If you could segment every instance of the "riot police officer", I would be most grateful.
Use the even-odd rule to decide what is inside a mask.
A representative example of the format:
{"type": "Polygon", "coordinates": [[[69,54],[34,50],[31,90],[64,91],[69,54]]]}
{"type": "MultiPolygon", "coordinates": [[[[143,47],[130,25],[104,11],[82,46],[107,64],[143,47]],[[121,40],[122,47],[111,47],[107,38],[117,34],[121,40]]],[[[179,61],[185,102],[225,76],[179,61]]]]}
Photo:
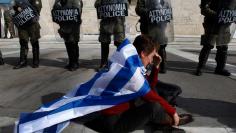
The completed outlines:
{"type": "Polygon", "coordinates": [[[70,71],[76,71],[74,70],[78,69],[79,65],[78,58],[79,60],[79,48],[78,43],[80,39],[80,26],[82,21],[81,19],[83,3],[82,0],[56,0],[53,7],[52,13],[53,21],[59,24],[60,28],[58,31],[58,32],[63,39],[64,39],[67,52],[69,60],[69,63],[64,67],[70,71]],[[67,11],[71,11],[71,13],[70,14],[66,14],[67,11]],[[58,13],[58,12],[61,12],[59,16],[58,13]]]}
{"type": "Polygon", "coordinates": [[[167,0],[138,0],[137,3],[135,10],[138,16],[140,16],[140,21],[139,19],[141,33],[146,35],[150,37],[158,44],[160,44],[160,49],[157,51],[162,58],[162,61],[160,65],[160,73],[166,73],[166,51],[165,49],[167,45],[168,41],[167,26],[170,26],[170,22],[172,19],[172,10],[170,4],[171,3],[167,0]]]}
{"type": "Polygon", "coordinates": [[[2,57],[2,53],[0,49],[0,65],[3,65],[4,63],[4,61],[2,57]]]}
{"type": "Polygon", "coordinates": [[[38,39],[40,38],[40,30],[39,17],[42,6],[41,0],[15,0],[15,5],[13,6],[15,13],[15,15],[13,15],[13,21],[16,26],[17,26],[18,30],[19,39],[20,45],[20,60],[18,64],[13,68],[16,69],[22,68],[27,66],[28,43],[30,39],[30,41],[32,46],[33,59],[33,62],[32,67],[34,68],[38,68],[39,66],[39,43],[38,39]],[[24,17],[24,16],[28,16],[29,17],[24,17]]]}
{"type": "Polygon", "coordinates": [[[201,14],[205,16],[204,19],[203,25],[205,33],[201,37],[201,44],[203,47],[200,52],[198,66],[195,74],[199,76],[202,74],[202,69],[205,65],[209,56],[211,49],[213,49],[216,42],[216,48],[217,50],[215,59],[217,64],[216,68],[215,69],[215,74],[223,75],[225,76],[229,76],[231,75],[229,71],[225,69],[225,66],[227,58],[228,44],[230,41],[231,37],[230,30],[230,26],[232,22],[233,16],[230,16],[231,13],[227,14],[224,14],[224,12],[232,12],[236,7],[236,0],[216,0],[218,1],[210,0],[201,0],[200,9],[201,7],[201,14]]]}
{"type": "Polygon", "coordinates": [[[7,33],[9,29],[10,34],[10,38],[13,38],[14,34],[14,26],[12,22],[12,18],[10,13],[10,9],[8,8],[7,7],[4,11],[4,27],[5,25],[4,30],[5,35],[4,38],[7,38],[7,33]]]}
{"type": "Polygon", "coordinates": [[[118,47],[125,38],[125,16],[128,16],[128,0],[96,0],[94,5],[97,10],[98,19],[100,19],[100,30],[99,28],[100,33],[99,37],[99,41],[101,44],[101,59],[100,66],[98,69],[98,71],[106,66],[108,61],[109,51],[109,46],[111,42],[111,35],[115,36],[114,37],[114,45],[118,47]],[[113,7],[115,7],[118,6],[123,7],[119,10],[117,10],[113,7]],[[105,8],[108,7],[108,6],[114,8],[105,8]]]}

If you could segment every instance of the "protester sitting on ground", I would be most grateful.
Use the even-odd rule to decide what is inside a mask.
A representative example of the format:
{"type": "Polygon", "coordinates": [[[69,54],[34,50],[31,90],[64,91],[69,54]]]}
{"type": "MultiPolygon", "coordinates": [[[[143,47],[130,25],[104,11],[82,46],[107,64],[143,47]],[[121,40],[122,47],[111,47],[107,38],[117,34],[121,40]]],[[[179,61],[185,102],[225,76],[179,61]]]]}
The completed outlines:
{"type": "MultiPolygon", "coordinates": [[[[147,74],[145,69],[154,59],[157,63],[154,73],[158,72],[158,65],[160,62],[160,58],[156,51],[156,45],[148,38],[141,35],[136,38],[133,46],[127,38],[122,42],[109,60],[108,66],[108,70],[102,70],[97,73],[88,81],[79,85],[62,97],[44,105],[40,108],[32,113],[23,113],[20,117],[14,129],[20,131],[17,133],[28,132],[34,132],[38,131],[49,132],[61,132],[72,121],[79,120],[77,121],[97,131],[105,133],[118,133],[131,132],[148,124],[150,126],[159,129],[162,127],[171,127],[166,131],[172,131],[185,132],[181,129],[173,128],[172,125],[180,125],[185,124],[191,121],[191,115],[186,115],[183,117],[177,113],[175,109],[165,100],[155,92],[152,82],[157,80],[153,80],[149,83],[145,78],[147,74]],[[87,119],[86,117],[91,117],[87,119]]],[[[150,75],[148,79],[156,79],[150,75]]]]}
{"type": "Polygon", "coordinates": [[[110,108],[101,111],[101,115],[95,119],[84,124],[85,125],[99,132],[114,133],[119,133],[130,132],[142,127],[147,124],[151,123],[158,126],[158,125],[169,126],[173,130],[177,130],[184,133],[184,130],[172,127],[174,124],[175,126],[185,124],[192,121],[191,115],[178,115],[175,108],[174,108],[165,100],[156,93],[155,88],[157,81],[157,75],[159,67],[160,61],[160,56],[156,52],[157,46],[147,37],[143,35],[138,35],[135,39],[133,44],[137,51],[144,66],[145,67],[149,66],[155,60],[156,67],[154,67],[150,76],[146,75],[149,82],[151,90],[144,96],[128,102],[120,104],[110,108]]]}

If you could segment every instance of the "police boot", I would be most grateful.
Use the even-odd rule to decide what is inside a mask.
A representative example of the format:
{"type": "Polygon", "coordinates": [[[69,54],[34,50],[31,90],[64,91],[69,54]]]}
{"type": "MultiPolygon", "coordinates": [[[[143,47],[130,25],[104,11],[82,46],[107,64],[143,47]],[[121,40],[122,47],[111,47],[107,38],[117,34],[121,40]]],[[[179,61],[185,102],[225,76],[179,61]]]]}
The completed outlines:
{"type": "Polygon", "coordinates": [[[36,42],[32,44],[32,49],[33,57],[33,61],[32,68],[38,68],[39,66],[39,53],[40,55],[39,48],[39,43],[37,40],[36,42]]]}
{"type": "Polygon", "coordinates": [[[161,46],[158,52],[162,59],[162,62],[160,64],[160,71],[158,72],[162,73],[166,73],[167,69],[166,71],[166,50],[165,49],[166,45],[164,46],[161,45],[161,46]]]}
{"type": "Polygon", "coordinates": [[[217,74],[225,76],[230,76],[231,74],[227,69],[226,71],[225,66],[227,58],[227,53],[228,47],[226,46],[217,46],[217,51],[215,60],[216,60],[217,65],[215,69],[215,74],[217,74]]]}
{"type": "Polygon", "coordinates": [[[71,58],[70,56],[71,60],[70,58],[71,62],[71,65],[69,65],[68,70],[70,71],[74,71],[78,69],[79,68],[79,64],[78,60],[79,56],[79,50],[78,43],[74,42],[72,43],[71,44],[70,50],[71,52],[71,56],[70,54],[71,58]]]}
{"type": "Polygon", "coordinates": [[[206,63],[211,50],[211,48],[204,46],[203,47],[201,51],[199,56],[199,60],[198,65],[196,70],[195,75],[200,76],[202,75],[202,70],[201,72],[202,68],[204,68],[206,63]]]}
{"type": "Polygon", "coordinates": [[[19,69],[27,66],[27,61],[28,47],[28,42],[26,41],[20,40],[20,46],[21,44],[20,53],[20,61],[18,63],[13,69],[19,69]]]}
{"type": "Polygon", "coordinates": [[[1,50],[0,52],[0,65],[4,65],[4,59],[3,61],[1,50]]]}
{"type": "Polygon", "coordinates": [[[109,44],[107,43],[102,43],[101,46],[101,60],[100,67],[96,70],[99,71],[103,69],[106,68],[108,62],[109,50],[109,44]]]}

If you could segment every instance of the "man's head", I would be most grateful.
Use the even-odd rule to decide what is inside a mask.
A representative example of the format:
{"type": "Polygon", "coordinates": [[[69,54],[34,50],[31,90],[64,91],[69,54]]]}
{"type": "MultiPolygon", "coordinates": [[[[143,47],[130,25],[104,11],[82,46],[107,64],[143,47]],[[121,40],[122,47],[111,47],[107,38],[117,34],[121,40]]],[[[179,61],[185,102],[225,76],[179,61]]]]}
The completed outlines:
{"type": "Polygon", "coordinates": [[[140,35],[136,37],[133,43],[133,44],[135,47],[145,67],[149,64],[151,64],[153,61],[153,57],[157,55],[156,51],[158,47],[158,45],[153,42],[149,37],[142,35],[140,35]]]}

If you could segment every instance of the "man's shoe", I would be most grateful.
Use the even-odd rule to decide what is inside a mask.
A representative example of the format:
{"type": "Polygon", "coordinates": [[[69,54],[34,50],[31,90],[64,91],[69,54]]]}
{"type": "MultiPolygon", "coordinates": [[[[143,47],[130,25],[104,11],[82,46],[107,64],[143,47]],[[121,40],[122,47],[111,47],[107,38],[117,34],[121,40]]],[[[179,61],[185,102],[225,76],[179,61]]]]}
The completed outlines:
{"type": "Polygon", "coordinates": [[[4,65],[5,64],[3,59],[1,57],[0,59],[0,65],[4,65]]]}
{"type": "Polygon", "coordinates": [[[27,62],[19,62],[17,66],[16,64],[15,68],[14,66],[13,69],[18,69],[23,68],[27,66],[27,62]]]}
{"type": "Polygon", "coordinates": [[[230,76],[231,74],[228,70],[224,69],[222,70],[218,70],[216,69],[214,73],[220,75],[226,76],[230,76]]]}
{"type": "Polygon", "coordinates": [[[160,69],[159,73],[161,73],[165,74],[167,72],[166,68],[161,68],[163,69],[160,69]]]}
{"type": "Polygon", "coordinates": [[[197,69],[195,73],[196,76],[201,76],[202,74],[201,70],[199,69],[197,69]]]}
{"type": "Polygon", "coordinates": [[[179,121],[179,125],[184,125],[193,121],[193,118],[191,114],[180,114],[179,116],[180,120],[179,121]]]}
{"type": "Polygon", "coordinates": [[[100,65],[100,67],[95,70],[98,72],[104,70],[108,70],[108,68],[107,64],[103,64],[105,65],[100,65]]]}
{"type": "Polygon", "coordinates": [[[33,63],[32,66],[32,68],[38,68],[39,66],[39,64],[35,63],[33,63]]]}
{"type": "Polygon", "coordinates": [[[75,71],[79,68],[79,64],[78,63],[74,63],[76,64],[68,65],[67,69],[70,71],[75,71]]]}

